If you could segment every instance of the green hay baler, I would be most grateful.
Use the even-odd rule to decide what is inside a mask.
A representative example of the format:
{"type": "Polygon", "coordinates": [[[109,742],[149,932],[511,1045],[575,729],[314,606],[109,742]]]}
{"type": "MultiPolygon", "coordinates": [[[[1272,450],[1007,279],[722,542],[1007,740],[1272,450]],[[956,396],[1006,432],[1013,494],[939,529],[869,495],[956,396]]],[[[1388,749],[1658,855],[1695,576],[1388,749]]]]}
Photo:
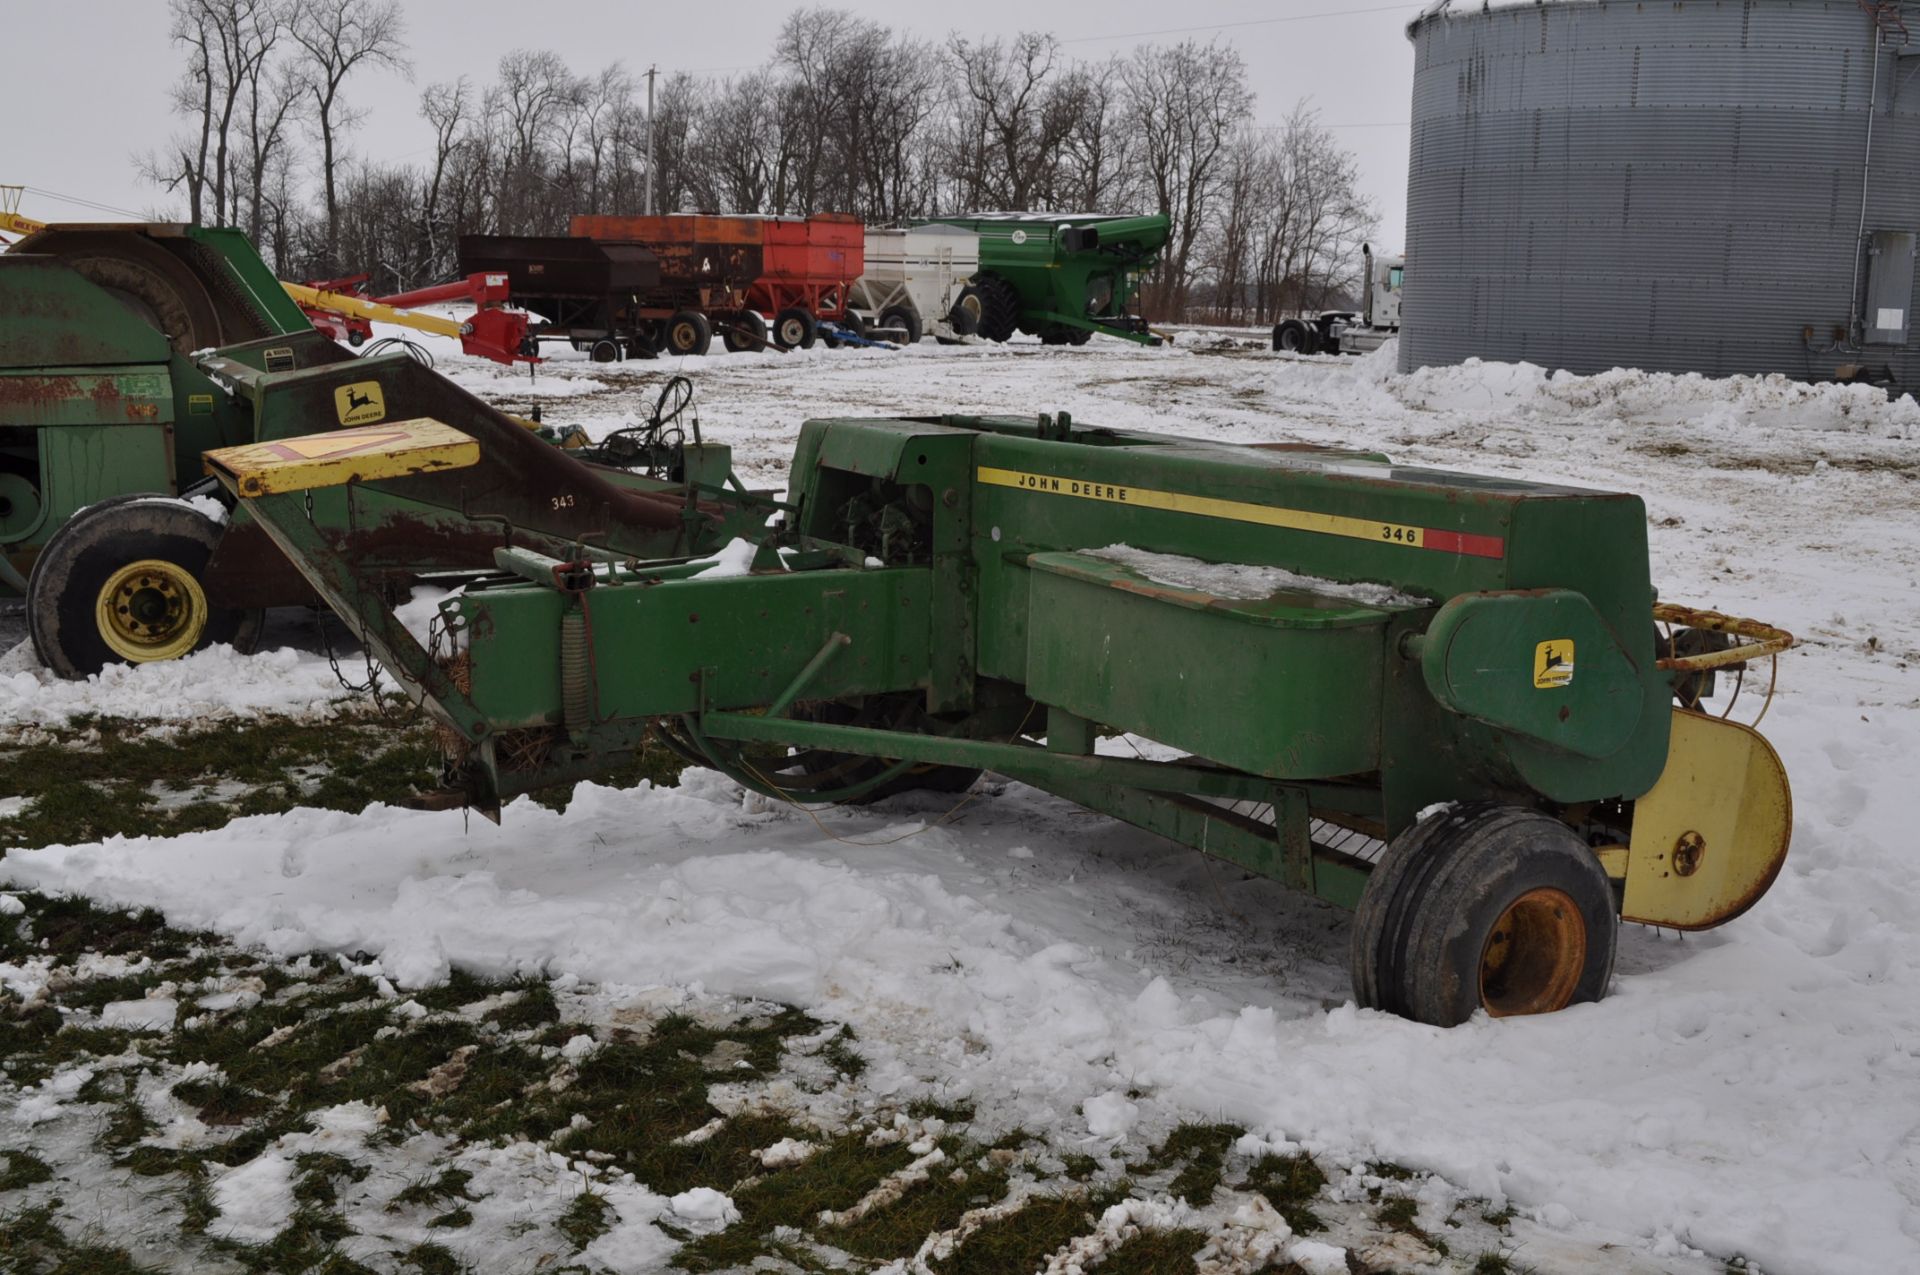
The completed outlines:
{"type": "MultiPolygon", "coordinates": [[[[774,799],[805,805],[868,801],[911,785],[956,791],[990,769],[1356,911],[1352,966],[1358,1002],[1434,1023],[1552,1011],[1606,992],[1619,920],[1701,930],[1738,916],[1760,898],[1783,863],[1792,819],[1785,771],[1757,732],[1697,711],[1715,671],[1779,652],[1792,638],[1750,621],[1656,607],[1638,497],[1397,466],[1376,454],[1246,447],[1081,426],[1064,416],[809,421],[802,428],[780,517],[770,525],[729,488],[684,484],[687,523],[748,540],[753,568],[740,575],[689,554],[648,554],[615,517],[562,554],[515,543],[494,553],[494,570],[442,605],[436,643],[419,642],[380,596],[366,542],[320,496],[404,491],[440,503],[494,444],[437,420],[405,421],[352,457],[315,466],[260,447],[213,453],[210,469],[444,728],[449,793],[493,817],[513,795],[616,771],[651,739],[774,799]],[[1155,762],[1100,746],[1120,735],[1158,741],[1180,759],[1155,762]]],[[[254,378],[253,402],[299,410],[265,375],[254,378]]],[[[568,499],[566,473],[556,468],[542,491],[568,499]]]]}

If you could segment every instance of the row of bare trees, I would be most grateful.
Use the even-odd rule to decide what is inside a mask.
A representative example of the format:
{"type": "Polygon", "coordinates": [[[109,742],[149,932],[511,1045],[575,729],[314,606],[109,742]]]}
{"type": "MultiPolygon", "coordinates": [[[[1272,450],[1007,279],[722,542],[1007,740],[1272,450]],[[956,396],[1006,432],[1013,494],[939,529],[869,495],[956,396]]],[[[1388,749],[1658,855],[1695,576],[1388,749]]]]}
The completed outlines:
{"type": "Polygon", "coordinates": [[[351,156],[355,90],[373,70],[409,74],[404,20],[397,0],[170,0],[174,38],[188,58],[172,104],[189,126],[143,166],[155,183],[184,198],[193,221],[244,226],[283,275],[316,278],[369,269],[383,292],[453,275],[460,233],[562,234],[575,212],[641,212],[650,169],[658,209],[787,214],[843,210],[879,225],[917,216],[985,209],[1166,214],[1172,234],[1142,304],[1155,318],[1257,322],[1335,301],[1356,283],[1358,246],[1376,220],[1358,189],[1357,161],[1304,105],[1274,128],[1253,124],[1254,99],[1241,58],[1225,43],[1147,44],[1097,63],[1071,59],[1051,34],[923,41],[844,11],[816,7],[789,15],[763,68],[729,80],[668,74],[651,87],[620,64],[582,75],[551,52],[519,50],[503,55],[487,85],[464,78],[423,88],[418,108],[433,137],[428,160],[378,165],[351,156]]]}

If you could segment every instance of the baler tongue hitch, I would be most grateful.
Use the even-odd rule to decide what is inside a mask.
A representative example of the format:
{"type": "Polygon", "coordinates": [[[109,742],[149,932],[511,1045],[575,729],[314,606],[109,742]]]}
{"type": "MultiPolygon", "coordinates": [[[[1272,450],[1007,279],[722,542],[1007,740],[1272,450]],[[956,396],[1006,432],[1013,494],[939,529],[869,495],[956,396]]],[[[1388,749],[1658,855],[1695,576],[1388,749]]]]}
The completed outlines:
{"type": "Polygon", "coordinates": [[[434,492],[489,464],[498,444],[426,419],[209,456],[212,470],[444,728],[448,783],[489,815],[516,794],[615,771],[650,739],[783,801],[863,803],[912,786],[959,790],[989,768],[1357,911],[1353,933],[1354,995],[1361,1004],[1448,1026],[1475,1014],[1543,1013],[1605,994],[1620,919],[1680,929],[1710,928],[1752,907],[1781,868],[1791,825],[1789,786],[1776,753],[1755,730],[1699,711],[1718,675],[1782,653],[1792,636],[1755,622],[1650,603],[1645,510],[1638,497],[1395,466],[1370,453],[1252,448],[1078,426],[1063,415],[811,421],[802,427],[781,517],[730,482],[682,476],[680,511],[727,530],[690,551],[637,552],[616,509],[603,541],[501,548],[490,574],[441,604],[445,648],[431,655],[385,605],[369,551],[297,485],[343,483],[345,490],[434,492]],[[1179,761],[1104,756],[1096,741],[1124,733],[1170,746],[1179,761]]]}

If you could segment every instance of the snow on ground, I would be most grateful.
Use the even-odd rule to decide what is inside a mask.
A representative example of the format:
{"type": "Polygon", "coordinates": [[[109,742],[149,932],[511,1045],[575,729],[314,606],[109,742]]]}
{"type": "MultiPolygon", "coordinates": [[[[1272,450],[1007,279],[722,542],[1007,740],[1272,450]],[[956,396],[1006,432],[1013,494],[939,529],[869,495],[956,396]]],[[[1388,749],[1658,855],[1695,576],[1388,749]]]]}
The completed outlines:
{"type": "MultiPolygon", "coordinates": [[[[1610,999],[1545,1018],[1435,1030],[1348,1006],[1346,916],[1013,784],[933,827],[952,799],[807,815],[749,805],[714,775],[691,771],[679,790],[581,788],[564,816],[520,801],[499,828],[449,812],[302,812],[179,837],[9,853],[0,880],[162,908],[174,923],[215,928],[276,951],[374,952],[397,984],[432,983],[453,963],[492,973],[540,971],[633,988],[661,985],[787,1000],[858,1028],[878,1092],[971,1094],[985,1117],[1100,1143],[1130,1121],[1224,1117],[1339,1162],[1377,1156],[1437,1172],[1462,1192],[1511,1201],[1547,1227],[1652,1253],[1744,1254],[1770,1273],[1920,1270],[1920,859],[1910,847],[1920,723],[1920,410],[1862,389],[1616,373],[1580,379],[1491,364],[1394,376],[1392,348],[1362,360],[1296,359],[1249,350],[1137,349],[1099,338],[1083,350],[972,347],[724,356],[603,368],[559,359],[537,381],[590,387],[546,402],[548,421],[611,430],[641,414],[667,371],[695,378],[706,437],[731,443],[748,479],[779,486],[798,415],[1071,411],[1078,421],[1240,440],[1296,440],[1374,448],[1414,463],[1637,491],[1646,497],[1662,596],[1780,621],[1807,641],[1783,662],[1767,728],[1795,782],[1795,846],[1781,879],[1754,912],[1718,932],[1683,939],[1629,928],[1610,999]]],[[[271,656],[174,665],[179,697],[226,695],[271,656]]],[[[0,713],[31,721],[68,690],[0,672],[0,713]]],[[[441,355],[460,380],[509,404],[520,383],[441,355]]],[[[235,1201],[267,1199],[270,1183],[235,1183],[235,1201]]]]}

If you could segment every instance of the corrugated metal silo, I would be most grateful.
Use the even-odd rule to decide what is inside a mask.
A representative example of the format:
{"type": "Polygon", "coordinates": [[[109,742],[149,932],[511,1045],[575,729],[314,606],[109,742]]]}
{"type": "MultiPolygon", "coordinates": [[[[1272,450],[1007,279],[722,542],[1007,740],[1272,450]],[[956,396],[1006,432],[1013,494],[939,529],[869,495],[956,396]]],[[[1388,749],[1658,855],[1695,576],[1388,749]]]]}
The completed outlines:
{"type": "Polygon", "coordinates": [[[1416,52],[1409,190],[1408,268],[1400,358],[1403,371],[1478,356],[1592,373],[1617,366],[1718,375],[1775,372],[1820,379],[1850,366],[1889,371],[1905,386],[1920,384],[1920,354],[1912,339],[1915,233],[1920,227],[1920,41],[1907,44],[1901,5],[1835,0],[1554,0],[1550,3],[1432,9],[1408,27],[1416,52]]]}

